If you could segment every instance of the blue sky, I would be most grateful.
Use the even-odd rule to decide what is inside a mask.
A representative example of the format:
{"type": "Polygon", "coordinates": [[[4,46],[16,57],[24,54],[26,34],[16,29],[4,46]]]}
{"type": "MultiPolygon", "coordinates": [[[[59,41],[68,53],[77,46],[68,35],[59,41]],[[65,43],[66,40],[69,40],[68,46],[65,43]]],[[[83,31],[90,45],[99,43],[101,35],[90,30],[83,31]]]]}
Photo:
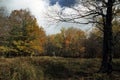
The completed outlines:
{"type": "Polygon", "coordinates": [[[76,2],[76,0],[50,0],[50,5],[55,5],[58,1],[58,4],[62,7],[69,7],[74,6],[74,5],[76,2]]]}
{"type": "Polygon", "coordinates": [[[60,10],[64,7],[64,8],[67,13],[71,13],[69,8],[70,6],[74,6],[76,1],[77,0],[1,0],[0,5],[1,6],[2,6],[6,7],[9,13],[13,10],[25,9],[29,9],[34,16],[35,16],[37,20],[39,25],[43,27],[47,34],[54,34],[60,32],[60,29],[63,27],[67,27],[65,28],[71,27],[75,27],[83,29],[83,30],[87,28],[84,26],[83,28],[83,25],[80,25],[68,23],[60,23],[62,22],[55,24],[54,24],[55,23],[51,21],[51,23],[49,24],[50,21],[47,20],[47,18],[45,18],[45,13],[49,12],[48,11],[48,9],[55,9],[59,11],[60,10]],[[52,22],[53,24],[51,24],[52,22]]]}

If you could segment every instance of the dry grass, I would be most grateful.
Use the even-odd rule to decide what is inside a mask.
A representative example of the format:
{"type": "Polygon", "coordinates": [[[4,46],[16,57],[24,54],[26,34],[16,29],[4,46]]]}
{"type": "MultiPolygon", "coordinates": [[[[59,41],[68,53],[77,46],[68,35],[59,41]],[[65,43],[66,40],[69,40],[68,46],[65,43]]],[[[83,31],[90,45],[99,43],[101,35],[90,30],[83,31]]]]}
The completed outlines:
{"type": "MultiPolygon", "coordinates": [[[[114,72],[110,75],[97,73],[92,74],[88,74],[86,73],[91,73],[95,72],[99,69],[101,60],[99,59],[88,59],[70,58],[54,57],[50,57],[44,56],[46,57],[32,57],[34,58],[26,57],[8,58],[0,58],[0,80],[120,80],[120,72],[114,72]]],[[[119,68],[120,66],[120,59],[115,59],[114,62],[114,68],[119,68]]]]}

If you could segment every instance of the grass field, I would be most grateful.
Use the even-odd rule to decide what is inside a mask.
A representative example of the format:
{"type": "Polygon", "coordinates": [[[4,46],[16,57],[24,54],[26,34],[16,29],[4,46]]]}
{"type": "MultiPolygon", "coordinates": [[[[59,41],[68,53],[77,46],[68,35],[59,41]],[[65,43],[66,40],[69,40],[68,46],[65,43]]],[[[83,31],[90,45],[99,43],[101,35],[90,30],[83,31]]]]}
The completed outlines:
{"type": "MultiPolygon", "coordinates": [[[[101,60],[99,59],[90,59],[70,58],[54,57],[50,57],[44,56],[46,57],[35,57],[29,58],[31,57],[26,57],[8,58],[0,58],[0,80],[120,80],[120,72],[116,71],[113,71],[113,73],[109,75],[105,74],[107,73],[101,74],[103,73],[93,73],[99,70],[101,60]]],[[[120,68],[120,59],[114,59],[113,62],[113,68],[118,69],[120,68]]]]}

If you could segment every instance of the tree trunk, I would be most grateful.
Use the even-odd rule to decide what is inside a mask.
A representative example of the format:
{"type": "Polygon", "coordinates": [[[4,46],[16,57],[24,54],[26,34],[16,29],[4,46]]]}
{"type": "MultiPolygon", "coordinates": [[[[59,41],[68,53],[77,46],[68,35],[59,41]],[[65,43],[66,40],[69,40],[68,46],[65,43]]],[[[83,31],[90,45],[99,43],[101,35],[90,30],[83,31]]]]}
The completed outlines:
{"type": "Polygon", "coordinates": [[[112,61],[112,38],[113,40],[112,31],[112,14],[113,0],[108,0],[107,6],[107,10],[105,18],[104,27],[103,43],[103,55],[102,59],[101,72],[105,72],[110,73],[112,72],[112,63],[111,65],[112,61]]]}

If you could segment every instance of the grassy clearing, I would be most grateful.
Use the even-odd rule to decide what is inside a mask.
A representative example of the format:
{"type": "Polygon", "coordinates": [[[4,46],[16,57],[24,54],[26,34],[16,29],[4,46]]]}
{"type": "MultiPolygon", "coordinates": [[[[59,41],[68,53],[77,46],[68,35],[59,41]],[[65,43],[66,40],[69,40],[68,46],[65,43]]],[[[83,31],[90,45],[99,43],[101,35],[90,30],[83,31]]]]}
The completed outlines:
{"type": "MultiPolygon", "coordinates": [[[[45,56],[47,57],[32,57],[34,58],[27,57],[9,58],[0,58],[0,80],[120,80],[120,72],[114,72],[110,75],[97,73],[92,74],[88,74],[88,73],[92,73],[97,71],[98,70],[99,70],[101,60],[99,59],[81,59],[71,58],[53,57],[49,57],[45,56]]],[[[114,59],[114,68],[120,68],[120,59],[114,59]]]]}

